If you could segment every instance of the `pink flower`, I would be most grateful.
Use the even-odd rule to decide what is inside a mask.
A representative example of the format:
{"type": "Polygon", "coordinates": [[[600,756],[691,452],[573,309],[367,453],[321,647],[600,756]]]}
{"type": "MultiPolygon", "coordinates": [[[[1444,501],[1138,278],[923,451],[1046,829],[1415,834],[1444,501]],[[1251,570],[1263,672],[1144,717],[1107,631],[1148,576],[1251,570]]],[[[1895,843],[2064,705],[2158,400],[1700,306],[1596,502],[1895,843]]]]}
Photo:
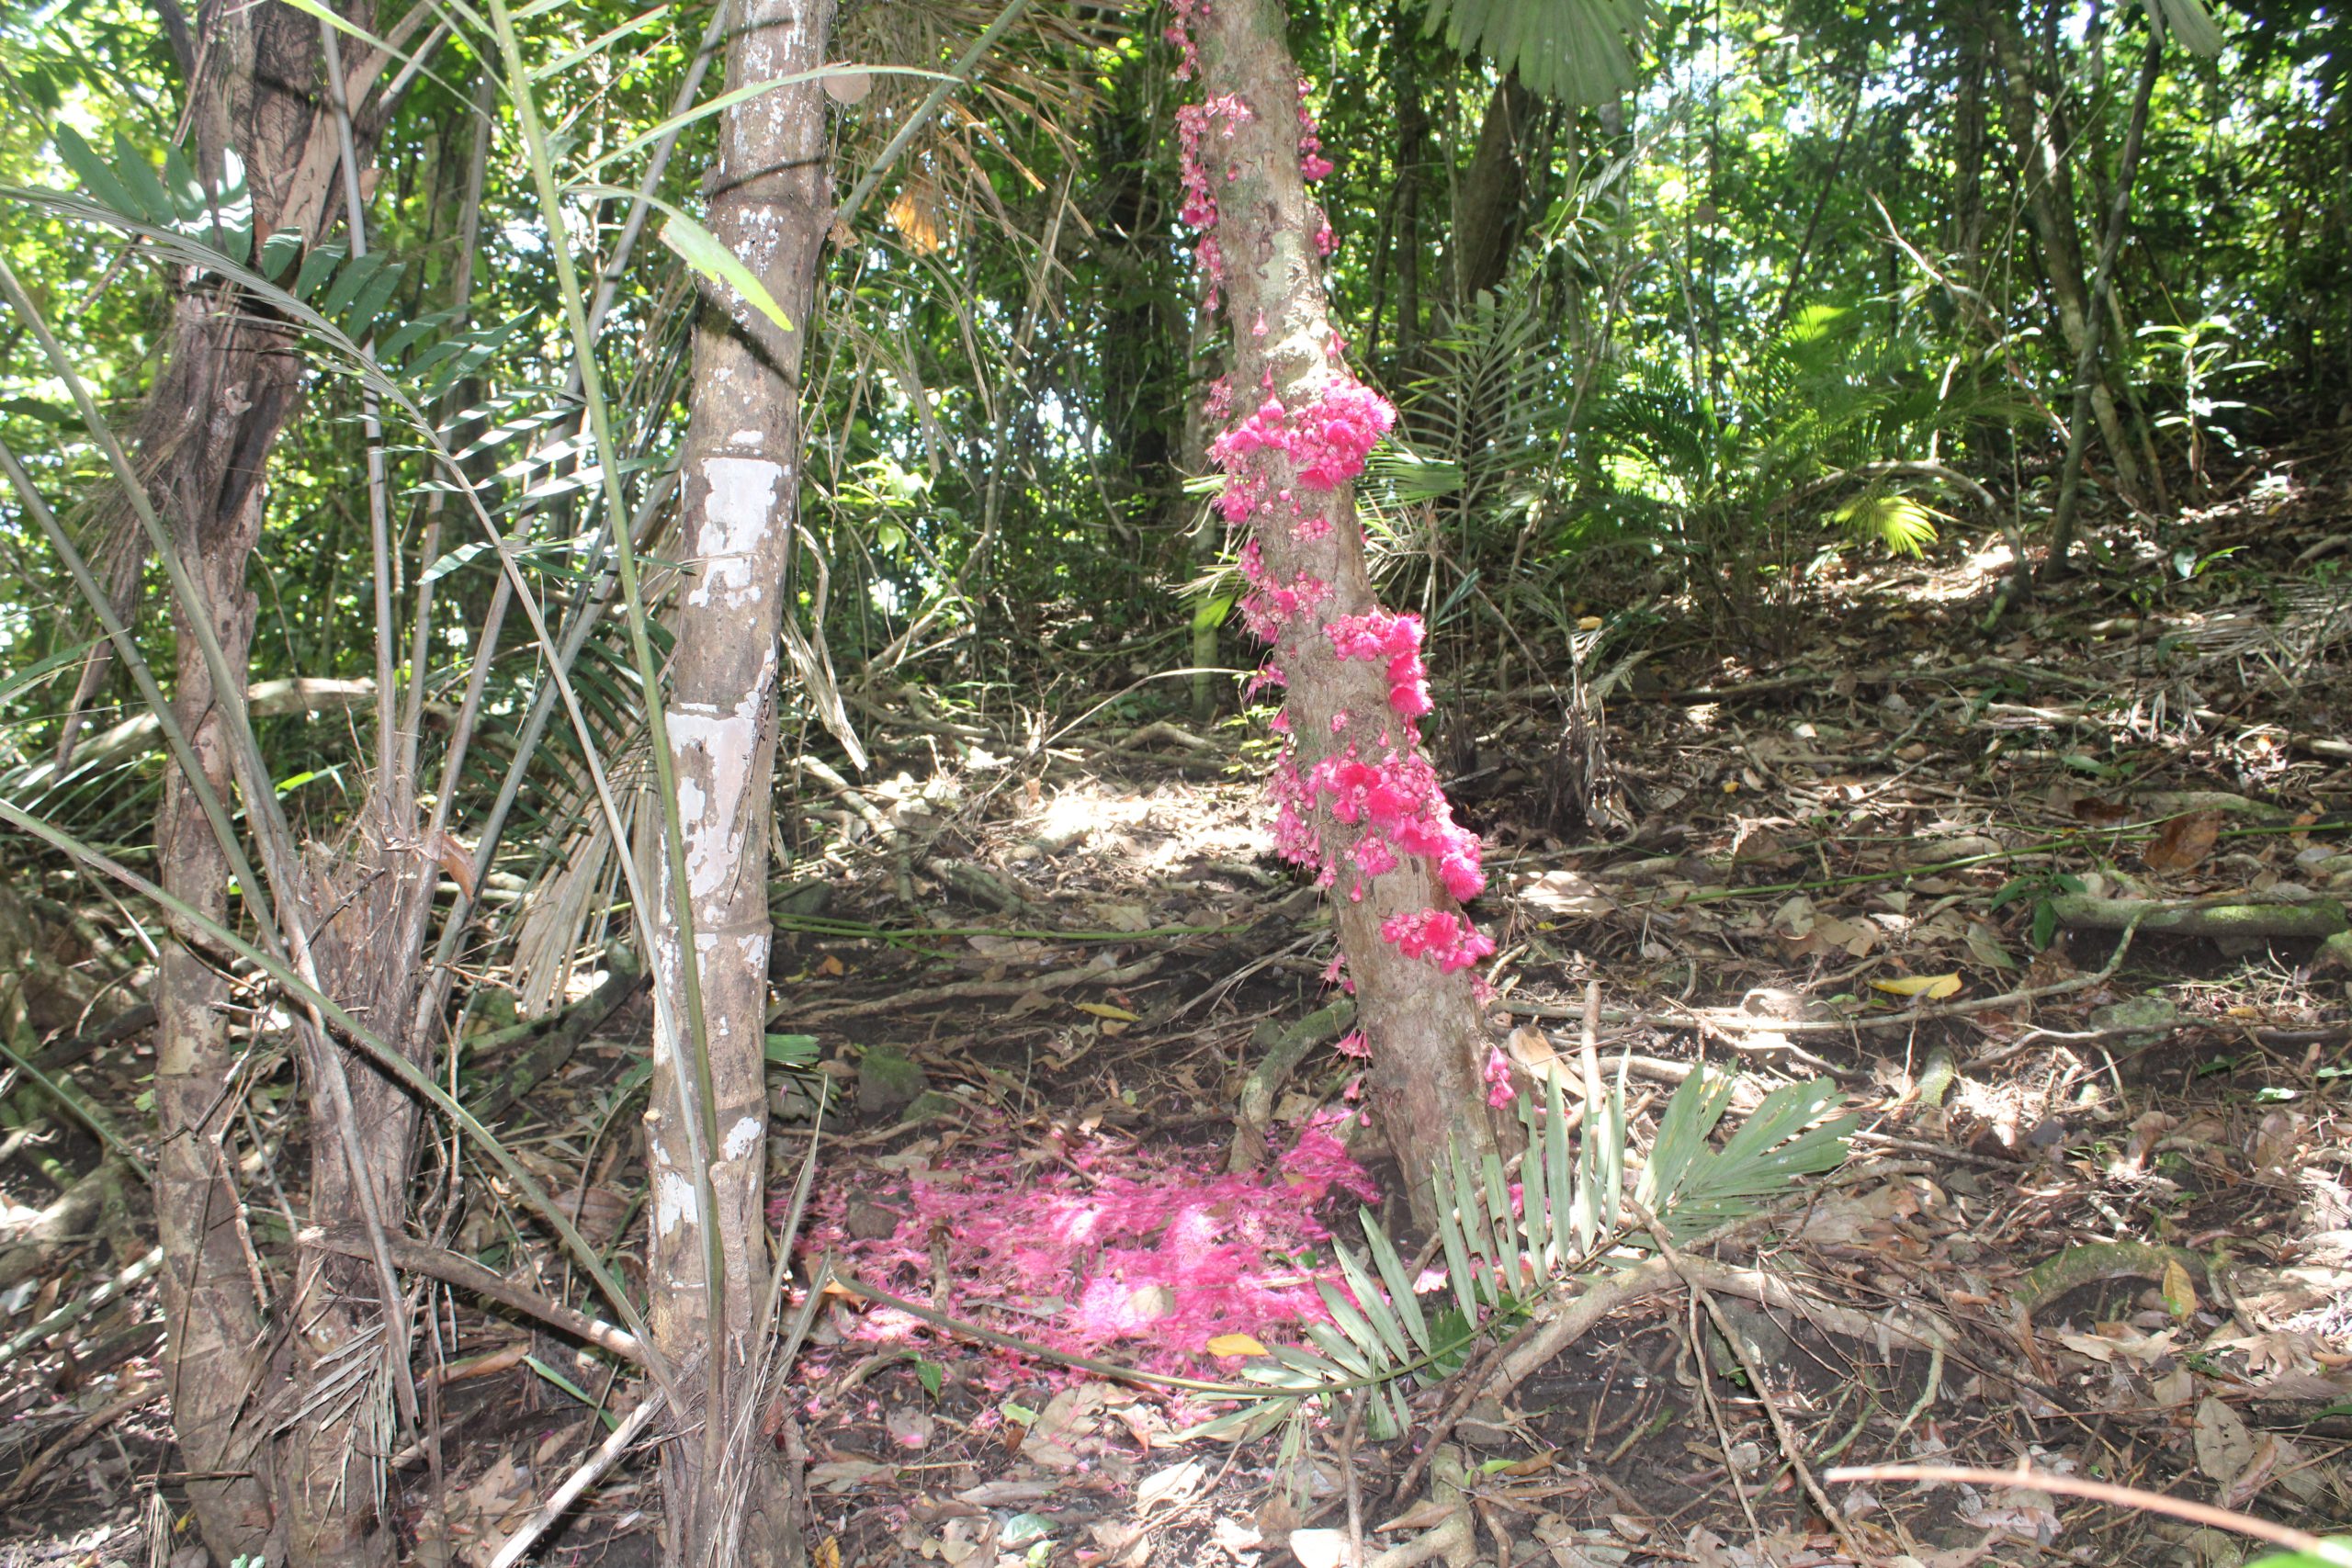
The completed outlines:
{"type": "Polygon", "coordinates": [[[1382,924],[1381,934],[1408,957],[1428,957],[1444,973],[1452,973],[1474,964],[1495,950],[1493,940],[1453,911],[1429,908],[1392,917],[1382,924]]]}
{"type": "Polygon", "coordinates": [[[1491,1047],[1484,1070],[1484,1077],[1488,1087],[1487,1102],[1491,1108],[1499,1109],[1510,1102],[1516,1093],[1508,1059],[1498,1047],[1491,1047]]]}

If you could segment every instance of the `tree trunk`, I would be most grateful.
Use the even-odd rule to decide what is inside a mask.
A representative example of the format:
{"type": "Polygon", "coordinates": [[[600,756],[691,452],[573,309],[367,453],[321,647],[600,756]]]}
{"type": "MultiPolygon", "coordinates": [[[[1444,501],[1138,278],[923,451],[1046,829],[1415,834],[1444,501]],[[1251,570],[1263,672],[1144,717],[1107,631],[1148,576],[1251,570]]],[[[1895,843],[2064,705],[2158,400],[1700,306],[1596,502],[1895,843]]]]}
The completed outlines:
{"type": "Polygon", "coordinates": [[[2091,308],[2087,333],[2077,355],[2072,423],[2042,576],[2052,580],[2065,573],[2078,504],[2086,437],[2085,411],[2094,390],[2118,258],[2128,224],[2132,192],[2154,85],[2160,73],[2165,32],[2161,12],[2153,6],[2148,10],[2150,32],[2119,163],[2110,209],[2102,232],[2096,273],[2091,284],[2091,308]]]}
{"type": "MultiPolygon", "coordinates": [[[[390,1303],[376,1263],[312,1246],[298,1254],[291,1291],[277,1315],[288,1333],[288,1369],[308,1411],[287,1424],[277,1470],[288,1563],[295,1568],[392,1563],[399,1543],[380,1507],[383,1457],[395,1449],[393,1409],[414,1417],[407,1377],[408,1316],[396,1298],[390,1303]],[[313,1397],[323,1382],[340,1382],[353,1357],[382,1358],[390,1389],[374,1378],[360,1379],[332,1400],[313,1397]]],[[[412,780],[396,776],[372,781],[353,843],[312,854],[303,897],[322,990],[360,1018],[376,1020],[389,1043],[423,1066],[431,1040],[411,1034],[411,1025],[424,972],[416,942],[436,879],[414,847],[419,833],[412,780]]],[[[368,1059],[307,1024],[298,1029],[311,1134],[310,1221],[332,1235],[363,1232],[371,1216],[390,1234],[404,1221],[420,1116],[418,1102],[368,1059]]]]}
{"type": "Polygon", "coordinates": [[[1982,289],[1982,244],[1985,227],[1984,176],[1988,144],[1984,99],[1987,63],[1985,29],[1973,4],[1954,5],[1944,19],[1944,32],[1958,62],[1958,79],[1952,111],[1952,154],[1954,183],[1949,245],[1962,280],[1971,288],[1982,289]]]}
{"type": "Polygon", "coordinates": [[[1523,163],[1538,102],[1512,73],[1497,85],[1489,98],[1469,166],[1464,176],[1456,204],[1453,239],[1454,294],[1453,308],[1457,316],[1472,310],[1480,293],[1499,288],[1521,238],[1527,186],[1523,163]]]}
{"type": "Polygon", "coordinates": [[[1369,449],[1394,422],[1394,409],[1350,373],[1329,316],[1321,258],[1332,248],[1329,226],[1306,186],[1329,169],[1304,108],[1277,0],[1179,0],[1185,70],[1198,69],[1205,102],[1180,110],[1187,219],[1204,231],[1198,250],[1213,301],[1221,293],[1234,331],[1232,375],[1211,397],[1212,423],[1238,414],[1210,447],[1227,478],[1220,506],[1229,525],[1250,528],[1240,560],[1250,591],[1240,605],[1250,627],[1274,647],[1261,680],[1289,688],[1279,726],[1288,741],[1273,779],[1277,848],[1330,888],[1340,952],[1373,1055],[1373,1105],[1406,1172],[1416,1218],[1433,1221],[1437,1204],[1430,1179],[1453,1147],[1476,1156],[1502,1145],[1482,1078],[1487,1060],[1474,965],[1494,947],[1460,909],[1483,886],[1477,837],[1455,825],[1416,726],[1429,707],[1419,618],[1383,611],[1371,590],[1351,487],[1369,449]]]}
{"type": "MultiPolygon", "coordinates": [[[[188,1495],[206,1545],[222,1562],[243,1555],[281,1556],[286,1545],[274,1507],[280,1479],[261,1404],[270,1366],[266,1331],[284,1305],[258,1299],[243,1237],[239,1193],[221,1142],[235,1107],[223,970],[175,935],[159,958],[155,1100],[161,1135],[155,1196],[159,1240],[165,1254],[166,1379],[182,1469],[196,1474],[188,1495]]],[[[257,615],[245,568],[262,529],[267,455],[300,400],[302,367],[293,333],[209,277],[183,276],[166,362],[141,423],[140,441],[153,466],[153,483],[228,668],[242,680],[257,615]]],[[[321,107],[319,22],[288,6],[209,8],[180,62],[190,87],[187,121],[199,171],[219,190],[231,150],[241,159],[253,200],[255,236],[289,227],[314,236],[338,159],[332,122],[321,107]]],[[[230,926],[229,863],[187,781],[168,773],[156,830],[161,885],[209,918],[230,926]]],[[[209,786],[225,799],[232,773],[230,728],[185,605],[175,603],[175,714],[209,786]]],[[[366,1498],[346,1493],[327,1507],[366,1510],[366,1498]]]]}
{"type": "Polygon", "coordinates": [[[1422,237],[1421,207],[1429,159],[1429,124],[1419,70],[1420,52],[1417,21],[1411,26],[1398,26],[1395,41],[1396,56],[1394,87],[1396,96],[1397,156],[1400,209],[1396,226],[1397,304],[1394,371],[1400,376],[1408,375],[1418,361],[1422,342],[1421,289],[1422,237]]]}
{"type": "MultiPolygon", "coordinates": [[[[2082,255],[2071,167],[2060,149],[2067,143],[2054,96],[2044,106],[2013,16],[2003,6],[1988,8],[1994,43],[2007,96],[2010,125],[2023,173],[2028,217],[2042,250],[2044,268],[2067,351],[2079,358],[2093,334],[2091,301],[2082,255]]],[[[2114,400],[2095,358],[2089,406],[2109,452],[2119,492],[2136,502],[2143,493],[2143,479],[2114,400]]]]}
{"type": "MultiPolygon", "coordinates": [[[[819,258],[831,221],[824,93],[815,81],[770,90],[723,113],[707,225],[766,286],[796,327],[786,333],[738,299],[707,303],[695,335],[694,389],[684,461],[685,550],[695,562],[674,609],[678,635],[664,711],[684,838],[692,959],[677,918],[678,895],[654,827],[638,852],[657,866],[652,962],[657,1002],[648,1151],[653,1203],[649,1258],[650,1329],[673,1365],[690,1370],[662,1455],[664,1562],[675,1565],[791,1563],[802,1555],[790,1488],[774,1442],[758,1431],[758,1330],[771,1266],[763,1211],[767,1123],[763,1048],[771,924],[766,899],[772,761],[776,741],[781,591],[792,543],[800,477],[799,377],[819,258]],[[698,961],[702,1038],[695,1038],[685,965],[698,961]]],[[[748,0],[726,56],[729,90],[814,70],[825,62],[833,0],[748,0]]]]}

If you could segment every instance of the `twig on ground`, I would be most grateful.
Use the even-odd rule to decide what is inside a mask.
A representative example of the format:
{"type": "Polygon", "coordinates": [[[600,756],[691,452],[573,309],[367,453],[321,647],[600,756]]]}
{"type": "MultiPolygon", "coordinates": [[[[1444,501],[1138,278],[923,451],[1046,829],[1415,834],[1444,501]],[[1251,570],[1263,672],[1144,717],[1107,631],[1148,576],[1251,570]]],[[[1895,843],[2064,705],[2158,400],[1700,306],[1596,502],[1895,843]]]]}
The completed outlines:
{"type": "Polygon", "coordinates": [[[6,1364],[27,1349],[112,1301],[163,1263],[163,1251],[158,1247],[84,1296],[56,1309],[0,1346],[0,1367],[6,1364]]]}
{"type": "Polygon", "coordinates": [[[63,1435],[40,1450],[27,1463],[6,1489],[0,1491],[0,1510],[11,1507],[22,1499],[51,1467],[120,1417],[153,1402],[164,1391],[162,1378],[150,1378],[140,1382],[127,1393],[74,1423],[63,1435]]]}
{"type": "Polygon", "coordinates": [[[1888,1464],[1834,1468],[1825,1474],[1828,1482],[1917,1482],[2026,1488],[2080,1497],[2118,1506],[2164,1514],[2195,1523],[2255,1537],[2290,1551],[2307,1554],[2336,1568],[2352,1568],[2352,1548],[2285,1525],[2170,1495],[2154,1493],[2083,1477],[2033,1470],[2022,1464],[2015,1472],[1939,1465],[1888,1464]]]}
{"type": "Polygon", "coordinates": [[[821,759],[804,754],[797,761],[797,767],[818,780],[828,791],[862,819],[882,843],[888,844],[898,838],[898,830],[876,805],[821,759]]]}
{"type": "Polygon", "coordinates": [[[1422,1534],[1383,1551],[1364,1563],[1362,1568],[1412,1568],[1433,1558],[1442,1557],[1453,1568],[1468,1568],[1476,1559],[1467,1499],[1464,1495],[1464,1467],[1462,1454],[1450,1445],[1432,1444],[1423,1450],[1425,1458],[1433,1461],[1432,1502],[1453,1506],[1443,1520],[1422,1534]]]}
{"type": "MultiPolygon", "coordinates": [[[[1709,1360],[1703,1346],[1698,1316],[1703,1309],[1719,1333],[1738,1350],[1728,1325],[1710,1296],[1693,1287],[1688,1291],[1690,1298],[1685,1316],[1685,1331],[1695,1369],[1695,1382],[1713,1428],[1724,1461],[1725,1476],[1750,1529],[1751,1536],[1761,1546],[1765,1533],[1734,1457],[1734,1447],[1708,1369],[1709,1360]]],[[[1751,1371],[1751,1385],[1757,1388],[1758,1401],[1770,1410],[1770,1397],[1751,1371]]]]}
{"type": "MultiPolygon", "coordinates": [[[[1704,1025],[1730,1032],[1773,1032],[1782,1034],[1838,1032],[1899,1028],[2022,1004],[2093,987],[2115,976],[2148,910],[2138,910],[2124,925],[2119,941],[2108,962],[2098,971],[2041,986],[2026,987],[1992,996],[1921,1007],[1882,1015],[1860,1015],[1832,1020],[1781,1020],[1727,1011],[1692,1010],[1704,1025]]],[[[1691,1019],[1668,1014],[1604,1012],[1606,1022],[1663,1028],[1693,1028],[1691,1019]]],[[[1504,999],[1494,1005],[1527,1016],[1561,1018],[1578,1016],[1581,1010],[1563,1004],[1531,1003],[1504,999]]]]}
{"type": "Polygon", "coordinates": [[[665,1398],[659,1388],[649,1388],[636,1409],[630,1414],[504,1543],[492,1561],[492,1568],[515,1568],[539,1537],[553,1526],[582,1494],[616,1463],[662,1406],[665,1398]]]}
{"type": "Polygon", "coordinates": [[[1355,1447],[1366,1403],[1374,1395],[1372,1391],[1358,1390],[1351,1401],[1338,1449],[1346,1501],[1349,1568],[1365,1568],[1364,1540],[1362,1501],[1362,1478],[1354,1461],[1355,1447]]]}
{"type": "Polygon", "coordinates": [[[1082,966],[1029,978],[995,981],[967,981],[830,1006],[779,1008],[777,1020],[788,1014],[797,1021],[830,1020],[918,1008],[939,1002],[1019,997],[1034,992],[1052,991],[1084,983],[1125,984],[1155,972],[1162,963],[1161,955],[1151,955],[1122,967],[1082,966]]]}
{"type": "MultiPolygon", "coordinates": [[[[1803,1488],[1837,1535],[1843,1549],[1858,1562],[1867,1561],[1847,1527],[1842,1512],[1829,1500],[1804,1458],[1801,1442],[1772,1398],[1769,1383],[1747,1347],[1656,1216],[1634,1197],[1628,1195],[1624,1201],[1649,1233],[1663,1257],[1676,1271],[1739,1362],[1789,1463],[1803,1488]]],[[[1732,1480],[1752,1525],[1756,1524],[1751,1503],[1733,1471],[1732,1480]]],[[[1701,1387],[1712,1396],[1712,1386],[1702,1359],[1700,1371],[1701,1387]]]]}
{"type": "Polygon", "coordinates": [[[1339,1036],[1351,1023],[1355,1010],[1353,1001],[1343,998],[1284,1028],[1271,1020],[1260,1023],[1251,1044],[1261,1053],[1258,1065],[1249,1073],[1238,1096],[1234,1118],[1235,1131],[1227,1163],[1228,1172],[1238,1173],[1255,1169],[1265,1156],[1276,1098],[1296,1067],[1317,1045],[1339,1036]]]}

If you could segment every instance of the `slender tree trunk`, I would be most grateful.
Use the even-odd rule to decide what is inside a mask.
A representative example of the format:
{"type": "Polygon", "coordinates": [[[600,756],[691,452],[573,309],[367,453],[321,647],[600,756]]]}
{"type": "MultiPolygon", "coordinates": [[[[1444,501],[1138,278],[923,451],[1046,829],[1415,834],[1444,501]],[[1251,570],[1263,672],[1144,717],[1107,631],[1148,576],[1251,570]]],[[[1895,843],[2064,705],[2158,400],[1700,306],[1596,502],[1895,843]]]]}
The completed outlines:
{"type": "Polygon", "coordinates": [[[1396,226],[1396,318],[1394,367],[1400,375],[1410,371],[1421,350],[1422,197],[1427,176],[1429,125],[1419,68],[1420,59],[1417,27],[1398,27],[1394,89],[1396,96],[1397,154],[1400,209],[1396,226]]]}
{"type": "Polygon", "coordinates": [[[2076,360],[2073,417],[2043,575],[2052,579],[2065,574],[2078,505],[2086,436],[2085,413],[2098,378],[2099,357],[2118,258],[2128,225],[2132,192],[2154,85],[2160,73],[2166,29],[2159,8],[2148,7],[2150,32],[2116,175],[2111,206],[2102,234],[2092,293],[2089,326],[2076,360]]]}
{"type": "Polygon", "coordinates": [[[1959,76],[1952,111],[1952,152],[1954,184],[1950,246],[1963,281],[1971,288],[1982,289],[1982,253],[1985,221],[1984,175],[1988,143],[1984,108],[1986,39],[1983,22],[1971,0],[1962,0],[1945,20],[1946,34],[1958,59],[1959,76]]]}
{"type": "MultiPolygon", "coordinates": [[[[2091,299],[2084,267],[2071,167],[2061,150],[2066,141],[2054,96],[2044,106],[2013,16],[2002,6],[1987,9],[2009,107],[2010,125],[2024,177],[2028,218],[2041,244],[2047,278],[2066,349],[2078,358],[2093,333],[2091,299]]],[[[2089,405],[2109,453],[2119,491],[2136,502],[2143,493],[2143,477],[2111,392],[2095,364],[2089,405]]]]}
{"type": "MultiPolygon", "coordinates": [[[[224,974],[215,958],[167,941],[159,961],[155,1102],[162,1137],[155,1195],[159,1239],[165,1254],[166,1377],[182,1468],[198,1476],[188,1492],[205,1545],[219,1558],[284,1554],[281,1477],[263,1401],[274,1365],[267,1334],[287,1305],[261,1298],[242,1231],[239,1191],[222,1142],[236,1104],[224,974]]],[[[302,367],[293,333],[209,277],[183,277],[165,363],[139,428],[157,492],[229,671],[242,680],[255,624],[256,602],[246,582],[246,561],[262,533],[267,456],[301,399],[302,367]]],[[[189,85],[188,126],[198,167],[220,190],[231,151],[243,162],[256,236],[288,227],[315,235],[338,159],[333,126],[321,106],[319,23],[289,6],[208,8],[194,37],[177,39],[189,85]]],[[[227,897],[230,866],[187,780],[168,774],[156,830],[160,879],[165,889],[220,924],[235,925],[227,897]]],[[[186,607],[175,602],[176,714],[209,786],[225,798],[232,773],[229,725],[186,607]]],[[[368,1499],[345,1488],[324,1506],[366,1514],[368,1499]]]]}
{"type": "MultiPolygon", "coordinates": [[[[682,1568],[793,1563],[802,1556],[793,1495],[775,1442],[759,1430],[758,1336],[772,1262],[763,1215],[767,1121],[763,1043],[770,931],[766,889],[784,585],[801,477],[800,370],[819,258],[831,220],[824,96],[816,82],[771,89],[723,113],[707,222],[782,305],[796,329],[786,333],[738,299],[707,303],[695,335],[694,389],[684,462],[685,551],[695,563],[675,606],[677,638],[665,713],[684,842],[694,951],[686,953],[659,833],[639,853],[658,867],[653,960],[657,1000],[651,1100],[646,1118],[653,1205],[649,1259],[650,1329],[674,1365],[690,1370],[662,1455],[664,1562],[682,1568]],[[702,1039],[692,1031],[685,965],[699,963],[702,1039]]],[[[746,0],[725,62],[729,90],[814,70],[825,62],[833,0],[746,0]]]]}
{"type": "Polygon", "coordinates": [[[1179,5],[1187,69],[1198,67],[1204,102],[1180,110],[1188,219],[1204,231],[1199,250],[1212,295],[1222,293],[1233,330],[1232,376],[1212,398],[1212,423],[1230,422],[1210,449],[1228,478],[1220,506],[1229,523],[1250,528],[1240,559],[1250,591],[1241,607],[1251,627],[1274,646],[1263,678],[1289,687],[1281,722],[1289,744],[1273,777],[1277,847],[1330,887],[1340,945],[1373,1054],[1373,1104],[1410,1180],[1412,1208],[1425,1224],[1436,1214],[1430,1178],[1453,1146],[1476,1156],[1502,1144],[1481,1076],[1490,1056],[1478,1010],[1476,962],[1493,949],[1460,908],[1483,887],[1477,837],[1456,826],[1416,728],[1429,705],[1418,618],[1382,610],[1369,583],[1351,483],[1395,411],[1349,371],[1329,315],[1322,259],[1331,247],[1329,225],[1306,186],[1329,169],[1306,118],[1278,0],[1193,0],[1179,5]]]}

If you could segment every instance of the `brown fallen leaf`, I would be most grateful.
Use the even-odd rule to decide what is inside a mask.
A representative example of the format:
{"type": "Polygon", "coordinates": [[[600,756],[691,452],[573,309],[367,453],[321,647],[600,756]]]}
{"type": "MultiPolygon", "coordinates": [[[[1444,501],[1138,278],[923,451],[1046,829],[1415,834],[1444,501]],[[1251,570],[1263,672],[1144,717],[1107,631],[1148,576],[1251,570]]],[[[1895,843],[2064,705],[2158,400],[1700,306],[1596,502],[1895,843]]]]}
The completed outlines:
{"type": "Polygon", "coordinates": [[[2161,872],[2186,872],[2200,864],[2217,841],[2222,815],[2215,811],[2198,811],[2168,819],[2157,838],[2143,849],[2142,857],[2147,867],[2161,872]]]}

